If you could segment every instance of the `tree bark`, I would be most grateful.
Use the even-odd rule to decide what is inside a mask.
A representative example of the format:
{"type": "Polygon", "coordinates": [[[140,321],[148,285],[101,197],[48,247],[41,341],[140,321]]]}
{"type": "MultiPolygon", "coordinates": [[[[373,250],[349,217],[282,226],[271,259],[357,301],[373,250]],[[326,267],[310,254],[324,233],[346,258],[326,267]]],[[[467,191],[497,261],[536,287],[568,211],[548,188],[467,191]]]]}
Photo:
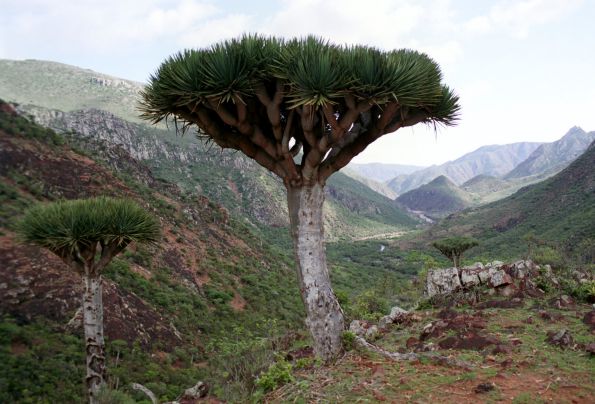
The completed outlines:
{"type": "Polygon", "coordinates": [[[92,404],[98,403],[98,395],[106,380],[105,349],[103,326],[102,280],[100,275],[93,275],[87,268],[83,277],[84,284],[83,305],[83,322],[85,338],[86,352],[86,383],[89,401],[92,404]]]}
{"type": "Polygon", "coordinates": [[[297,266],[297,273],[301,295],[307,314],[306,323],[311,333],[314,343],[314,353],[327,362],[336,358],[342,351],[342,334],[344,330],[344,320],[343,313],[331,286],[329,272],[327,268],[324,241],[323,218],[324,190],[322,185],[316,184],[310,186],[288,187],[287,191],[290,226],[297,266]]]}

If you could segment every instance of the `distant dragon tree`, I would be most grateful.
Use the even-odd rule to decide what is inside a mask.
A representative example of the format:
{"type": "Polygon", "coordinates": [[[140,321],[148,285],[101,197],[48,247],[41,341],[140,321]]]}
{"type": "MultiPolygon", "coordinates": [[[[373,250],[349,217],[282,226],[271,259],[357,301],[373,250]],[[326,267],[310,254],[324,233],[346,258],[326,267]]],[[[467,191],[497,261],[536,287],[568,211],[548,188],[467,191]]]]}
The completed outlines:
{"type": "Polygon", "coordinates": [[[325,258],[323,223],[324,186],[328,178],[383,135],[420,123],[452,125],[456,120],[459,108],[457,96],[441,82],[442,76],[438,65],[426,55],[412,50],[381,51],[368,46],[338,46],[315,37],[287,40],[249,35],[219,43],[205,49],[183,51],[167,59],[151,77],[148,85],[142,93],[141,109],[144,118],[156,123],[169,118],[181,123],[183,130],[195,125],[200,134],[221,147],[238,150],[281,178],[287,190],[288,207],[300,290],[307,314],[307,324],[313,337],[315,353],[327,361],[334,358],[342,351],[341,336],[344,329],[343,313],[332,290],[325,258]]]}
{"type": "Polygon", "coordinates": [[[467,237],[451,237],[438,240],[432,243],[433,248],[434,247],[453,262],[454,267],[459,268],[461,264],[461,260],[463,253],[471,248],[479,245],[479,242],[475,239],[467,237]]]}
{"type": "Polygon", "coordinates": [[[105,386],[106,378],[105,348],[103,326],[102,272],[112,259],[126,248],[131,242],[148,243],[157,242],[160,236],[159,222],[131,200],[101,197],[90,199],[63,201],[46,204],[40,204],[27,211],[19,224],[18,230],[23,240],[40,246],[52,252],[83,278],[83,291],[82,308],[86,355],[86,383],[89,402],[95,404],[99,402],[98,397],[100,390],[105,386]]]}

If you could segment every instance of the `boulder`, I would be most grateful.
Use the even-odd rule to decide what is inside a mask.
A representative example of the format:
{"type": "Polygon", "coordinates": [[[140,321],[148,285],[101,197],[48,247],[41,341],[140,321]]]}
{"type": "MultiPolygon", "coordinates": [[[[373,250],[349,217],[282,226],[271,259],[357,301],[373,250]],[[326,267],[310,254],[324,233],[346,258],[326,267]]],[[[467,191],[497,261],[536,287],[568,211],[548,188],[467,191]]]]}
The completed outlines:
{"type": "Polygon", "coordinates": [[[551,303],[554,308],[561,309],[570,308],[574,307],[575,304],[574,299],[567,295],[561,295],[561,296],[552,300],[551,303]]]}
{"type": "Polygon", "coordinates": [[[369,322],[362,320],[354,320],[350,323],[349,330],[359,337],[368,338],[371,336],[375,336],[378,332],[378,328],[374,325],[369,322]]]}
{"type": "Polygon", "coordinates": [[[480,284],[479,273],[483,271],[483,267],[481,268],[466,267],[461,270],[461,277],[460,275],[461,282],[464,287],[470,287],[475,286],[480,284]]]}
{"type": "Polygon", "coordinates": [[[510,267],[509,272],[512,277],[516,279],[523,279],[528,276],[529,272],[529,268],[525,265],[525,261],[519,261],[515,263],[510,267]]]}
{"type": "Polygon", "coordinates": [[[429,298],[439,294],[448,294],[461,288],[461,282],[459,276],[458,269],[453,267],[454,268],[439,269],[429,270],[426,282],[426,292],[429,298]]]}
{"type": "Polygon", "coordinates": [[[477,394],[482,394],[487,393],[495,389],[495,384],[490,382],[485,382],[487,383],[482,383],[477,385],[473,391],[477,394]]]}
{"type": "Polygon", "coordinates": [[[491,276],[489,280],[489,284],[490,286],[495,288],[513,283],[513,281],[511,277],[503,270],[496,270],[491,276]]]}
{"type": "Polygon", "coordinates": [[[207,385],[203,382],[199,381],[196,385],[192,387],[185,390],[182,399],[183,400],[203,398],[207,395],[209,389],[207,385]]]}
{"type": "Polygon", "coordinates": [[[547,342],[553,345],[563,348],[569,347],[573,345],[573,339],[569,331],[565,329],[563,329],[557,332],[551,331],[547,333],[547,342]]]}
{"type": "Polygon", "coordinates": [[[390,324],[398,322],[407,316],[409,312],[395,305],[391,310],[390,314],[381,318],[379,321],[378,326],[380,328],[386,328],[390,324]]]}
{"type": "Polygon", "coordinates": [[[496,271],[491,267],[486,267],[485,269],[477,273],[479,280],[481,284],[487,284],[489,280],[491,275],[491,274],[496,271]]]}
{"type": "Polygon", "coordinates": [[[365,339],[370,340],[374,340],[378,335],[379,334],[379,330],[377,326],[376,325],[372,325],[366,330],[365,335],[365,339]]]}
{"type": "Polygon", "coordinates": [[[529,278],[523,278],[519,283],[519,287],[523,294],[532,297],[540,297],[544,296],[545,292],[537,287],[537,285],[529,278]]]}

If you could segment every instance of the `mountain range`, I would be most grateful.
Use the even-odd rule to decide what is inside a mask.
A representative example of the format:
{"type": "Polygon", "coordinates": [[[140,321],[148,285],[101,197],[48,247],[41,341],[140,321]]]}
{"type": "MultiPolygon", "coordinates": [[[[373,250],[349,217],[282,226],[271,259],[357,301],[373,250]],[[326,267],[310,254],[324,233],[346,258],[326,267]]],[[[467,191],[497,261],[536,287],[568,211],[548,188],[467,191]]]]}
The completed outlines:
{"type": "Polygon", "coordinates": [[[429,182],[441,175],[445,175],[458,186],[480,174],[489,175],[498,177],[506,174],[529,156],[542,143],[525,142],[506,145],[496,145],[484,146],[453,161],[436,166],[432,166],[412,173],[408,175],[402,174],[388,181],[387,185],[399,195],[429,182]]]}
{"type": "Polygon", "coordinates": [[[415,183],[424,182],[421,186],[405,192],[396,198],[398,204],[433,218],[442,217],[470,206],[475,206],[495,201],[512,194],[524,186],[541,181],[563,169],[586,150],[589,145],[595,138],[595,132],[586,132],[578,127],[573,127],[560,139],[551,143],[537,144],[520,143],[509,145],[483,147],[452,162],[414,172],[408,175],[402,175],[388,182],[388,186],[395,190],[394,186],[398,183],[405,189],[415,183]],[[476,175],[462,183],[456,184],[447,174],[441,174],[426,184],[427,179],[441,172],[447,172],[459,179],[465,178],[472,174],[476,175]],[[533,149],[529,155],[509,171],[505,172],[514,162],[519,160],[533,149]],[[503,163],[498,167],[498,157],[503,158],[503,163]]]}
{"type": "Polygon", "coordinates": [[[541,240],[546,241],[574,253],[580,252],[582,243],[589,240],[595,240],[595,159],[595,142],[593,142],[584,153],[563,170],[544,181],[524,187],[512,195],[498,201],[451,215],[428,231],[427,239],[456,234],[478,237],[481,241],[481,245],[476,254],[488,254],[492,257],[507,255],[512,256],[522,254],[528,248],[522,241],[524,236],[532,234],[541,240]]]}

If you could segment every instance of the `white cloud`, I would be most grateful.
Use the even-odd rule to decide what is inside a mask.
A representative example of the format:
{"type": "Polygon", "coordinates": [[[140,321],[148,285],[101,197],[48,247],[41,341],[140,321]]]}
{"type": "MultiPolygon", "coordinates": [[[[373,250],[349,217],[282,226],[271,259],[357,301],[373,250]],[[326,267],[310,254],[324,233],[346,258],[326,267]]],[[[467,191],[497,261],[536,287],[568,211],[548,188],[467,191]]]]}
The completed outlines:
{"type": "Polygon", "coordinates": [[[403,1],[377,0],[373,4],[366,4],[358,0],[295,0],[284,2],[284,8],[273,16],[264,27],[264,32],[291,37],[313,34],[328,38],[337,43],[361,43],[373,45],[383,48],[389,48],[402,47],[405,38],[417,28],[421,21],[426,10],[419,2],[403,1]]]}
{"type": "Polygon", "coordinates": [[[251,16],[243,14],[229,14],[220,18],[212,19],[198,24],[187,32],[181,34],[178,39],[178,43],[182,46],[190,48],[198,48],[203,47],[224,39],[233,38],[239,36],[244,33],[251,31],[253,21],[251,16]]]}
{"type": "Polygon", "coordinates": [[[477,16],[471,19],[465,24],[466,29],[473,33],[485,33],[497,30],[503,30],[513,36],[519,38],[526,38],[533,27],[546,24],[559,19],[578,8],[584,0],[502,0],[491,8],[487,15],[477,16]]]}
{"type": "Polygon", "coordinates": [[[492,23],[490,17],[486,16],[477,16],[465,23],[465,28],[472,33],[478,33],[483,34],[491,31],[492,27],[492,23]]]}
{"type": "Polygon", "coordinates": [[[146,0],[141,3],[131,0],[86,0],[62,2],[58,1],[30,0],[19,2],[9,0],[6,8],[15,10],[13,15],[3,23],[0,29],[0,37],[18,36],[19,40],[14,47],[22,46],[19,42],[33,46],[42,43],[47,47],[62,50],[65,42],[74,51],[84,52],[111,53],[116,49],[123,49],[163,38],[174,38],[217,14],[219,9],[210,2],[197,0],[183,0],[174,2],[167,0],[146,0]]]}

